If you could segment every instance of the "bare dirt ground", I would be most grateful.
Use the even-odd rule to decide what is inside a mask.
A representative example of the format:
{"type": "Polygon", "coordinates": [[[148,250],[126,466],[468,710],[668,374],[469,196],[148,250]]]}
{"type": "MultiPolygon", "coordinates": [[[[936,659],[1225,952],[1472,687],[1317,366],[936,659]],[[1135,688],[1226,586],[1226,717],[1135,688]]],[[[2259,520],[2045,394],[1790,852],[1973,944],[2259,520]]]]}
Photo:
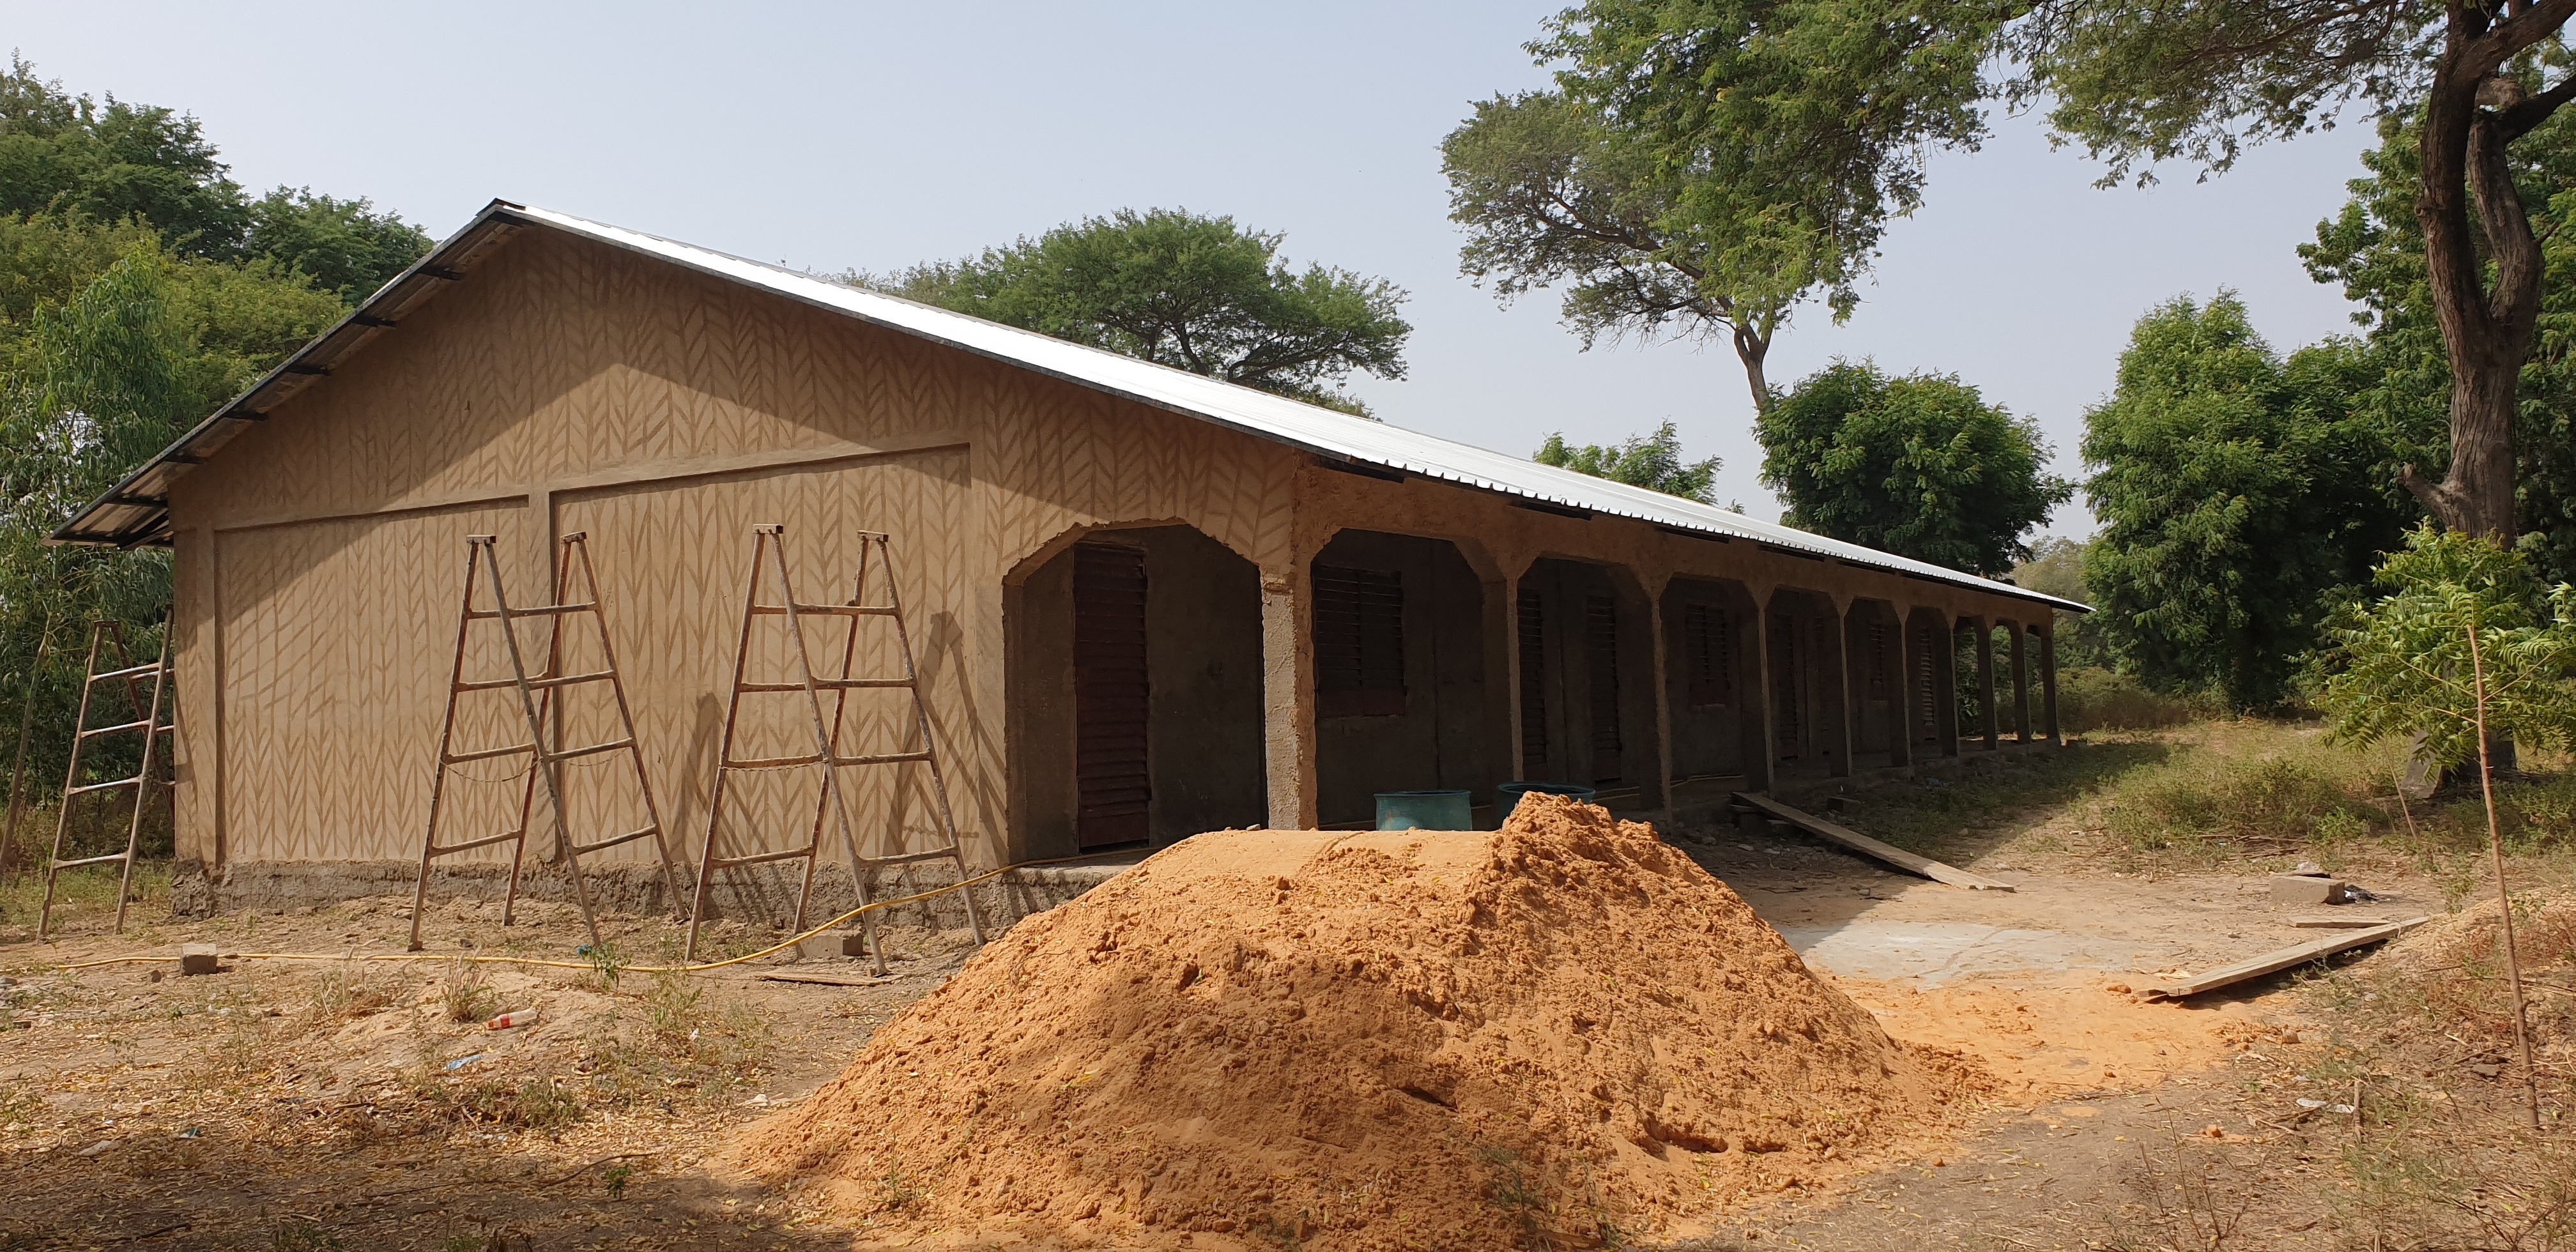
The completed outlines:
{"type": "MultiPolygon", "coordinates": [[[[687,979],[602,969],[239,960],[217,976],[179,977],[174,964],[67,965],[212,941],[228,952],[399,952],[409,901],[365,901],[314,912],[148,922],[115,939],[93,899],[59,940],[38,946],[14,913],[0,931],[0,1247],[404,1248],[848,1247],[856,1215],[800,1211],[705,1166],[722,1135],[820,1086],[886,1021],[964,961],[964,934],[895,934],[896,978],[864,987],[761,982],[765,961],[687,979]],[[540,1011],[538,1026],[490,1032],[481,1017],[523,1007],[540,1011]]],[[[1926,883],[1784,833],[1699,825],[1667,831],[1900,1037],[1968,1051],[2007,1085],[1970,1134],[1828,1195],[1785,1194],[1745,1213],[1741,1231],[1704,1247],[2320,1247],[2353,1242],[2332,1216],[2335,1156],[2360,1132],[2318,1048],[2332,1024],[2288,974],[2182,1005],[2140,1003],[2125,992],[2148,973],[2205,967],[2308,939],[2244,872],[2129,878],[2069,849],[2077,806],[2045,803],[1970,821],[1940,854],[2019,888],[1976,893],[1926,883]],[[2224,1220],[2221,1240],[2193,1233],[2224,1220]]],[[[586,964],[579,918],[567,906],[523,906],[521,924],[504,931],[495,906],[438,905],[429,934],[433,955],[529,955],[586,964]]],[[[619,919],[611,944],[630,965],[653,965],[672,945],[661,919],[619,919]]],[[[2432,883],[2375,877],[2385,916],[2443,911],[2432,883]]],[[[858,977],[862,963],[833,957],[795,967],[858,977]]],[[[735,926],[717,938],[738,953],[770,938],[735,926]]]]}

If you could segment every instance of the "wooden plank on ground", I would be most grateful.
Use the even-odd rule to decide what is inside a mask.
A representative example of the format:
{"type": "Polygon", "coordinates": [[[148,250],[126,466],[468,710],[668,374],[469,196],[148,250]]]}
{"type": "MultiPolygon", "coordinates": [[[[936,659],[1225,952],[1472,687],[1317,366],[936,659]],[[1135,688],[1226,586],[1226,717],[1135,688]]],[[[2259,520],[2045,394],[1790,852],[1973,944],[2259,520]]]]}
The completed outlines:
{"type": "Polygon", "coordinates": [[[2354,916],[2312,915],[2292,918],[2290,923],[2293,927],[2308,928],[2356,929],[2390,924],[2394,919],[2381,916],[2354,916]]]}
{"type": "Polygon", "coordinates": [[[2164,985],[2149,987],[2140,993],[2145,999],[2179,999],[2322,959],[2327,956],[2394,937],[2429,921],[2429,916],[2418,916],[2304,943],[2164,985]]]}
{"type": "Polygon", "coordinates": [[[1992,879],[1908,852],[1767,797],[1738,791],[1734,798],[1825,840],[1939,882],[1968,889],[2014,891],[2014,885],[1992,879]]]}
{"type": "Polygon", "coordinates": [[[875,976],[796,971],[771,971],[755,975],[756,980],[849,987],[877,986],[897,981],[900,975],[875,976]]]}

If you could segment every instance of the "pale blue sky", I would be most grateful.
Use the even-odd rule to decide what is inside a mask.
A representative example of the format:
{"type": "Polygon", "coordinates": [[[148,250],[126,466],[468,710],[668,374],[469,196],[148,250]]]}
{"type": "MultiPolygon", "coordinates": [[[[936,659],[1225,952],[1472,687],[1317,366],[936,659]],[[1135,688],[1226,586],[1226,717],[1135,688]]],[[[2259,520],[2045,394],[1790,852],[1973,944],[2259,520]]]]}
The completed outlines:
{"type": "MultiPolygon", "coordinates": [[[[1723,346],[1606,346],[1583,354],[1544,295],[1507,311],[1459,277],[1436,146],[1476,98],[1545,83],[1520,46],[1561,3],[1236,5],[1128,4],[597,6],[150,5],[5,1],[5,38],[66,87],[193,110],[251,188],[287,183],[375,199],[442,235],[497,195],[770,261],[834,272],[950,256],[1115,207],[1184,206],[1287,235],[1286,253],[1388,277],[1412,292],[1409,379],[1355,388],[1389,422],[1523,454],[1551,431],[1600,442],[1676,420],[1692,453],[1725,458],[1719,493],[1771,518],[1740,369],[1723,346]]],[[[1774,347],[1771,376],[1785,383],[1840,355],[1956,372],[2017,412],[2038,416],[2072,475],[2083,409],[2108,391],[2127,329],[2145,308],[2177,293],[2239,289],[2264,333],[2284,349],[2349,327],[2340,292],[2310,282],[2293,251],[2342,200],[2366,126],[2255,151],[2228,177],[2201,185],[2184,169],[2154,191],[2092,189],[2099,171],[2024,119],[2002,119],[1983,153],[1935,160],[1926,209],[1894,227],[1862,310],[1842,328],[1812,309],[1774,347]]],[[[2078,500],[2051,529],[2079,535],[2092,527],[2078,500]]]]}

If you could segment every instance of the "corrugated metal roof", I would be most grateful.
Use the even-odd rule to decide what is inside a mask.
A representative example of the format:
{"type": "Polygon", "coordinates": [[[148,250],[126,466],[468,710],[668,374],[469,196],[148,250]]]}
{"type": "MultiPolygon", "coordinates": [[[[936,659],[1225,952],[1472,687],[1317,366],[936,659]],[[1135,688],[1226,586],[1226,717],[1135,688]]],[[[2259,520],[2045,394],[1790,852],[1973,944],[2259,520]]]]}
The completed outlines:
{"type": "Polygon", "coordinates": [[[1081,385],[1304,449],[1330,459],[1501,493],[1553,508],[1631,518],[1693,534],[1748,540],[1794,552],[2085,612],[2084,605],[1709,506],[1303,403],[1211,378],[647,234],[538,208],[495,201],[420,263],[382,288],[348,319],[326,332],[102,497],[53,536],[60,542],[129,545],[167,543],[167,485],[272,406],[399,321],[402,314],[456,279],[517,230],[539,225],[560,229],[1081,385]]]}

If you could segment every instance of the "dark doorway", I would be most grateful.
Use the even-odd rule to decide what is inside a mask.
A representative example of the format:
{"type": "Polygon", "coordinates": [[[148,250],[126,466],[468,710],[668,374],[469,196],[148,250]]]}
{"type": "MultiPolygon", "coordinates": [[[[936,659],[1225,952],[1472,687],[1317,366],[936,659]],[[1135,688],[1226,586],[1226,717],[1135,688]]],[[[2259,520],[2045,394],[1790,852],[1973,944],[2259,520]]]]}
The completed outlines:
{"type": "Polygon", "coordinates": [[[1267,817],[1259,579],[1253,563],[1189,526],[1155,526],[1101,532],[1026,567],[1005,585],[1006,693],[1010,756],[1011,819],[1021,845],[1039,857],[1146,843],[1161,845],[1203,831],[1260,825],[1267,817]]]}
{"type": "Polygon", "coordinates": [[[1150,837],[1151,781],[1148,728],[1151,692],[1147,649],[1147,569],[1144,549],[1108,543],[1086,543],[1076,546],[1073,583],[1077,814],[1076,843],[1081,850],[1145,841],[1150,837]]]}
{"type": "Polygon", "coordinates": [[[1663,763],[1658,733],[1655,648],[1656,612],[1631,575],[1611,567],[1557,558],[1541,558],[1520,577],[1518,608],[1523,777],[1527,780],[1575,783],[1601,788],[1604,803],[1654,805],[1663,802],[1663,763]]]}
{"type": "Polygon", "coordinates": [[[1546,778],[1549,746],[1547,692],[1550,685],[1545,650],[1546,624],[1544,599],[1536,589],[1522,589],[1517,598],[1517,630],[1521,716],[1520,737],[1523,777],[1537,779],[1546,778]]]}
{"type": "Polygon", "coordinates": [[[1377,792],[1464,788],[1477,803],[1491,799],[1490,788],[1508,778],[1508,745],[1492,731],[1504,703],[1488,685],[1487,674],[1501,665],[1486,637],[1488,587],[1452,542],[1385,532],[1347,530],[1337,533],[1311,563],[1319,822],[1329,827],[1374,824],[1377,792]]]}
{"type": "Polygon", "coordinates": [[[1585,645],[1589,682],[1592,775],[1596,785],[1621,782],[1623,750],[1618,654],[1618,618],[1615,600],[1607,595],[1586,597],[1585,645]]]}

